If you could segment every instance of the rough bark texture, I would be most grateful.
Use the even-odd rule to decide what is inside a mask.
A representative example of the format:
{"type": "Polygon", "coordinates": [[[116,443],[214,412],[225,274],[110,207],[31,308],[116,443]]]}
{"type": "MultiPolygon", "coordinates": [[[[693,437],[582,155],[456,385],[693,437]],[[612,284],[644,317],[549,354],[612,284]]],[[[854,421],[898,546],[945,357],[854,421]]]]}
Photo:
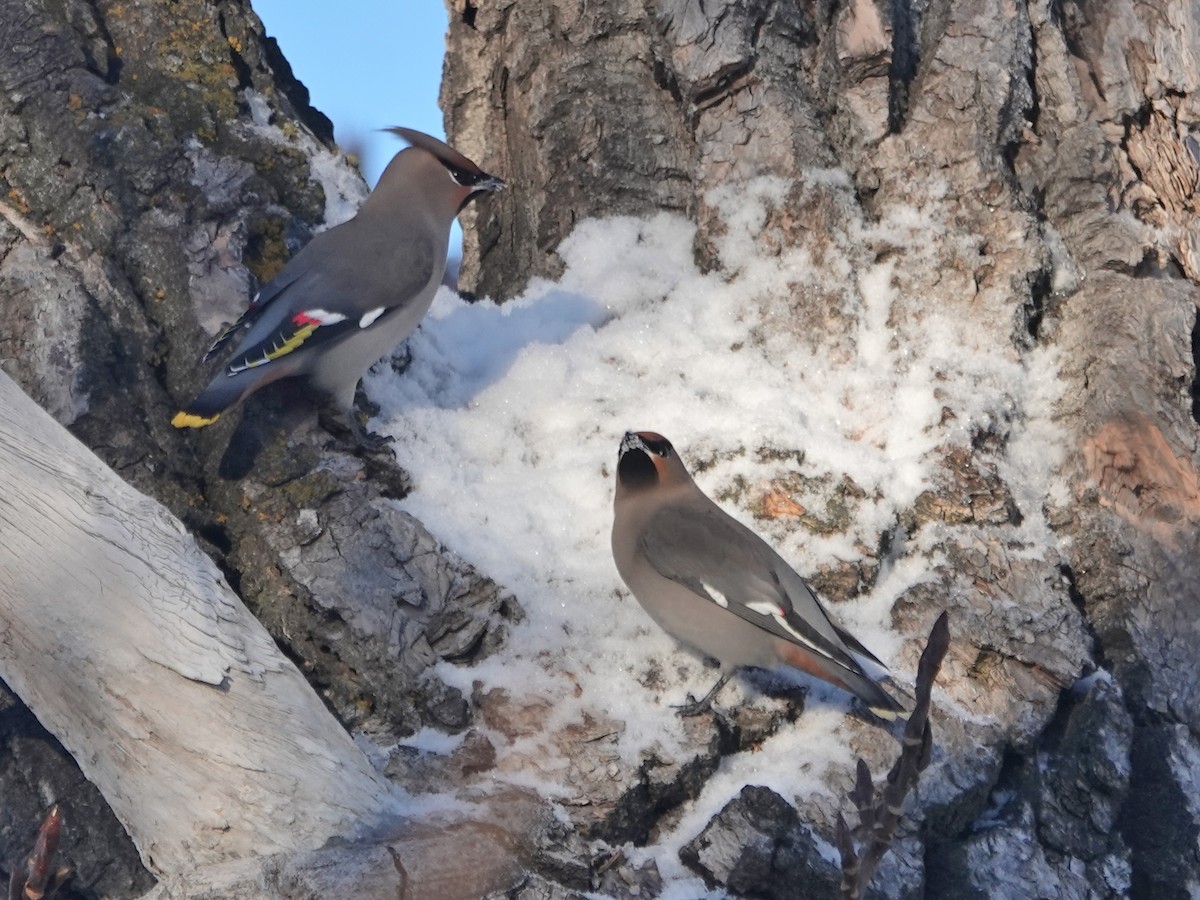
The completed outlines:
{"type": "MultiPolygon", "coordinates": [[[[151,888],[155,881],[142,865],[136,850],[98,789],[85,779],[69,754],[12,693],[0,685],[0,819],[0,844],[4,854],[0,861],[0,883],[7,884],[11,868],[33,847],[38,825],[36,810],[48,808],[48,801],[60,797],[69,810],[60,835],[58,859],[68,859],[81,875],[70,882],[71,887],[87,895],[117,897],[139,896],[151,888]]],[[[64,900],[80,895],[72,891],[64,900]]]]}
{"type": "MultiPolygon", "coordinates": [[[[168,424],[173,409],[212,376],[198,359],[215,330],[244,308],[256,282],[269,277],[332,215],[344,218],[366,189],[345,159],[333,153],[330,123],[307,105],[307,95],[246,2],[205,0],[116,2],[0,0],[0,321],[0,365],[22,388],[136,488],[159,499],[198,536],[234,587],[347,727],[367,730],[385,742],[427,726],[462,731],[473,719],[466,699],[427,672],[432,661],[478,658],[503,642],[507,620],[521,614],[515,599],[445,550],[419,523],[396,511],[390,500],[406,490],[406,476],[391,462],[346,454],[312,420],[287,423],[266,398],[253,428],[239,433],[233,463],[248,473],[238,481],[220,477],[222,456],[239,417],[203,433],[177,432],[168,424]]],[[[81,813],[70,796],[29,796],[25,809],[6,793],[0,804],[20,827],[0,833],[0,868],[22,849],[49,802],[61,801],[69,832],[81,813]]],[[[49,740],[45,750],[0,755],[16,780],[33,780],[32,758],[54,758],[49,740]]],[[[81,869],[74,883],[93,897],[108,884],[95,868],[81,869]]],[[[6,740],[16,740],[16,711],[0,722],[6,740]]],[[[130,871],[114,881],[144,884],[130,871]]]]}
{"type": "MultiPolygon", "coordinates": [[[[945,422],[939,483],[879,539],[875,559],[822,573],[817,582],[830,598],[871,587],[885,560],[927,558],[931,579],[898,599],[891,615],[911,661],[937,612],[949,608],[954,640],[932,716],[938,749],[877,882],[884,896],[1006,896],[1186,896],[1200,885],[1198,603],[1196,313],[1197,5],[1179,0],[1160,4],[958,0],[923,3],[642,0],[453,2],[443,98],[451,140],[514,184],[497,202],[468,212],[463,277],[478,292],[510,297],[533,275],[555,274],[557,244],[585,216],[676,211],[696,219],[698,262],[721,269],[719,194],[774,175],[792,187],[770,207],[758,239],[770,252],[805,247],[816,265],[838,253],[864,267],[891,260],[896,334],[933,312],[990,340],[1019,372],[1055,354],[1054,414],[1067,454],[1051,474],[1070,490],[1041,498],[1013,480],[1013,446],[1027,398],[1001,393],[986,421],[945,422]],[[911,208],[938,224],[925,247],[861,239],[862,225],[911,208]],[[1031,538],[1020,522],[1042,516],[1049,536],[1031,538]],[[1067,690],[1093,667],[1112,674],[1067,690]]],[[[388,739],[428,725],[468,735],[444,764],[396,754],[388,773],[410,786],[466,785],[480,792],[562,762],[560,816],[521,796],[511,821],[448,841],[520,859],[528,871],[486,872],[509,897],[564,897],[587,890],[620,897],[655,893],[658,873],[622,860],[622,845],[653,843],[731,753],[744,753],[803,714],[784,700],[689,723],[689,752],[625,766],[612,746],[619,724],[597,714],[556,734],[554,760],[498,752],[487,733],[514,740],[542,729],[551,701],[482,690],[467,698],[428,674],[433,660],[469,661],[501,648],[517,600],[460,562],[390,502],[407,484],[394,464],[343,453],[308,421],[289,430],[267,398],[234,448],[262,445],[245,479],[219,477],[232,420],[196,435],[173,432],[169,412],[210,374],[197,368],[198,348],[338,205],[329,130],[246,5],[235,0],[0,0],[0,359],[6,372],[134,486],[160,499],[200,536],[236,588],[345,724],[388,739]]],[[[834,804],[747,788],[684,849],[683,860],[714,886],[770,897],[783,873],[824,897],[835,889],[838,867],[820,853],[833,834],[834,804]]],[[[853,306],[800,285],[794,297],[765,298],[763,330],[794,335],[798,346],[853,341],[853,306]]],[[[267,858],[208,893],[319,896],[338,891],[267,858]]],[[[383,843],[342,855],[379,891],[421,897],[419,870],[391,873],[383,843]]],[[[889,735],[863,725],[854,748],[879,772],[894,758],[889,735]]],[[[762,509],[787,510],[792,486],[786,476],[762,494],[762,509]]],[[[28,795],[37,808],[11,813],[31,829],[53,797],[28,795]]],[[[94,873],[80,873],[85,892],[116,892],[94,873]]],[[[0,857],[11,856],[26,838],[4,829],[0,857]]],[[[481,881],[423,895],[485,894],[481,881]]],[[[849,791],[851,771],[830,775],[849,791]]]]}
{"type": "MultiPolygon", "coordinates": [[[[632,0],[545,3],[450,1],[451,27],[442,96],[451,138],[479,147],[521,186],[485,209],[466,242],[463,275],[479,293],[510,297],[532,276],[557,273],[556,246],[584,216],[683,211],[697,221],[696,260],[721,268],[713,193],[773,175],[795,186],[769,213],[758,240],[767,248],[807,247],[818,265],[831,247],[853,244],[856,225],[908,207],[933,215],[937,279],[909,260],[911,248],[880,244],[856,248],[864,264],[894,256],[896,334],[931,310],[987,336],[1021,368],[1036,354],[1058,354],[1055,415],[1068,454],[1052,474],[1070,487],[1066,497],[1034,497],[1010,479],[1010,439],[1024,412],[1013,397],[998,396],[992,421],[962,423],[970,438],[943,448],[941,487],[922,496],[895,534],[918,540],[899,548],[884,534],[880,547],[914,555],[924,533],[944,552],[930,582],[900,598],[892,611],[895,628],[916,637],[942,608],[949,609],[954,636],[941,712],[933,714],[939,752],[913,812],[921,831],[899,840],[887,895],[964,896],[1042,896],[1186,895],[1200,884],[1196,853],[1200,634],[1196,332],[1200,7],[1184,0],[1159,4],[965,0],[925,3],[632,0]],[[845,171],[854,191],[849,205],[812,186],[828,167],[845,171]],[[1046,517],[1050,538],[1040,544],[1017,539],[1018,525],[1032,514],[1046,517]],[[1074,695],[1064,690],[1094,667],[1114,676],[1074,695]]],[[[713,884],[769,897],[774,872],[759,860],[804,846],[804,836],[771,799],[745,793],[684,852],[687,862],[713,884]]],[[[771,325],[814,343],[836,343],[852,330],[836,298],[807,295],[781,302],[771,325]]],[[[870,583],[874,572],[863,566],[826,578],[826,593],[870,583]]],[[[830,838],[829,810],[789,797],[800,806],[800,820],[830,838]]],[[[763,509],[787,508],[786,483],[763,495],[763,509]]]]}

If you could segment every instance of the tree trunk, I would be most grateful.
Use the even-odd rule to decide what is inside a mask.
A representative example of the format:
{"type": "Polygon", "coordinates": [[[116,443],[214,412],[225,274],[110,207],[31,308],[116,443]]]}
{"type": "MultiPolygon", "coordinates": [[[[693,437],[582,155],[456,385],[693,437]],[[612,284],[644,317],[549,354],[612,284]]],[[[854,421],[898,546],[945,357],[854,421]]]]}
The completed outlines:
{"type": "MultiPolygon", "coordinates": [[[[443,94],[451,140],[515,185],[499,202],[468,212],[464,277],[479,292],[508,298],[532,276],[559,272],[558,245],[584,217],[669,211],[695,220],[697,264],[739,284],[747,261],[796,260],[788,289],[763,296],[733,346],[767,345],[862,372],[876,402],[902,404],[904,376],[916,371],[937,385],[922,452],[938,473],[855,559],[819,574],[818,585],[831,600],[878,589],[886,567],[923,565],[929,577],[891,603],[910,667],[935,615],[948,608],[954,639],[931,716],[937,749],[878,882],[884,896],[1030,895],[1052,885],[1062,896],[1179,895],[1200,878],[1192,785],[1200,775],[1197,621],[1196,277],[1196,5],[961,0],[904,4],[598,0],[480,5],[454,0],[443,94]],[[891,329],[883,347],[863,340],[868,321],[891,329]]],[[[158,889],[161,895],[263,893],[316,896],[356,889],[405,896],[476,896],[515,885],[514,896],[656,892],[654,862],[622,863],[628,844],[653,848],[731,754],[804,722],[749,710],[687,723],[688,755],[628,762],[611,749],[616,723],[596,711],[547,735],[556,698],[511,696],[482,684],[469,699],[438,680],[431,666],[506,652],[507,624],[522,614],[514,598],[456,558],[391,502],[408,488],[396,466],[339,452],[309,422],[292,428],[268,397],[241,428],[233,417],[196,436],[169,428],[170,410],[207,379],[195,361],[207,338],[319,226],[345,216],[363,189],[255,16],[236,0],[0,1],[0,359],[6,372],[132,486],[157,498],[197,535],[252,610],[346,726],[390,742],[428,726],[469,735],[444,763],[395,763],[389,773],[405,787],[452,794],[464,784],[488,801],[473,821],[285,858],[262,855],[362,823],[284,827],[224,870],[158,889]],[[502,785],[530,768],[562,778],[558,800],[541,800],[502,785]],[[220,477],[231,435],[245,478],[220,477]]],[[[744,788],[678,854],[707,883],[739,894],[832,896],[839,868],[822,854],[841,804],[829,798],[744,788]]],[[[228,631],[202,617],[223,638],[195,658],[140,639],[135,659],[178,680],[179,703],[219,696],[206,680],[226,678],[230,642],[270,650],[250,623],[228,631]]],[[[895,753],[887,733],[850,721],[844,732],[876,771],[895,753]]],[[[29,677],[52,656],[34,651],[5,678],[39,707],[56,703],[29,677]]],[[[78,717],[52,724],[75,753],[115,726],[78,717]]],[[[830,485],[852,516],[871,507],[834,468],[797,474],[830,485]]],[[[767,510],[796,508],[788,471],[745,500],[767,510]]],[[[70,525],[25,491],[15,496],[42,527],[70,525]]],[[[171,784],[111,798],[124,819],[171,784]]],[[[143,501],[130,529],[161,536],[164,519],[143,501]]],[[[80,568],[47,563],[32,573],[70,587],[80,568]]],[[[217,576],[185,552],[211,604],[217,576]]],[[[246,822],[281,798],[244,796],[246,822]]],[[[214,858],[246,832],[204,841],[214,858]]],[[[228,677],[248,691],[284,677],[228,677]]],[[[21,633],[21,641],[55,641],[53,627],[21,633]]],[[[828,778],[848,790],[855,776],[847,764],[828,778]]],[[[93,492],[76,515],[111,509],[93,492]]],[[[3,434],[8,446],[29,446],[21,429],[3,434]]]]}
{"type": "MultiPolygon", "coordinates": [[[[407,476],[394,463],[344,453],[311,421],[289,422],[268,397],[240,429],[237,414],[202,433],[175,431],[170,414],[213,374],[197,363],[213,333],[243,310],[257,283],[271,277],[317,228],[347,218],[366,192],[357,171],[332,149],[332,132],[249,7],[239,0],[44,3],[40,0],[0,0],[0,344],[0,367],[131,486],[154,497],[196,534],[226,578],[347,729],[366,730],[386,745],[427,726],[462,732],[472,721],[468,702],[428,670],[443,659],[480,659],[504,643],[508,621],[521,615],[514,598],[451,554],[391,501],[407,491],[407,476]],[[230,436],[243,478],[220,476],[230,436]]],[[[55,792],[78,781],[58,774],[56,742],[16,713],[6,691],[0,701],[0,867],[27,851],[46,803],[60,801],[65,821],[60,855],[80,868],[75,883],[108,896],[135,895],[145,876],[113,865],[113,835],[88,814],[95,798],[55,792]]],[[[283,810],[280,823],[262,823],[258,855],[283,846],[306,846],[337,829],[283,810]]],[[[113,801],[121,817],[139,813],[128,804],[179,799],[168,784],[113,801]]],[[[267,791],[225,814],[233,822],[271,814],[267,791]]],[[[125,822],[145,851],[160,839],[178,850],[178,831],[160,838],[157,827],[125,822]]],[[[227,839],[215,833],[195,847],[207,859],[235,851],[237,828],[227,839]]],[[[205,656],[194,670],[219,679],[227,663],[205,656]]],[[[175,640],[170,634],[138,640],[147,655],[175,640]]],[[[462,857],[476,888],[491,870],[462,857]]],[[[419,869],[418,860],[407,859],[410,889],[420,891],[419,869]]],[[[215,689],[198,680],[178,690],[203,697],[215,689]]],[[[155,852],[157,871],[168,872],[180,859],[155,852]]],[[[23,695],[41,679],[10,674],[23,695]]],[[[383,795],[356,810],[366,823],[383,795]]],[[[75,571],[76,560],[60,559],[49,571],[75,571]]],[[[82,747],[74,730],[62,737],[73,751],[82,747]]],[[[133,765],[109,758],[87,768],[133,765]]],[[[132,530],[155,528],[156,513],[132,530]]],[[[436,877],[453,878],[457,869],[445,865],[436,877]]]]}
{"type": "Polygon", "coordinates": [[[36,711],[41,722],[63,742],[110,803],[147,862],[158,874],[174,879],[215,862],[319,847],[333,837],[355,838],[399,809],[399,796],[374,769],[262,627],[233,594],[213,563],[162,506],[133,490],[0,373],[0,619],[5,624],[0,649],[0,676],[36,711]]]}
{"type": "MultiPolygon", "coordinates": [[[[822,360],[838,348],[861,360],[854,336],[871,311],[863,279],[878,274],[895,290],[883,315],[895,331],[882,374],[942,365],[941,420],[931,430],[941,477],[879,541],[897,560],[926,559],[931,580],[894,602],[893,625],[914,641],[947,608],[955,640],[934,722],[940,760],[926,775],[916,816],[924,821],[885,892],[957,896],[1010,883],[1077,897],[1168,889],[1173,897],[1200,877],[1194,850],[1200,823],[1187,787],[1200,775],[1199,597],[1196,323],[1200,6],[1180,0],[1158,4],[959,0],[931,3],[612,0],[477,4],[454,0],[442,97],[451,139],[471,143],[522,186],[478,212],[477,238],[468,233],[463,273],[479,293],[510,297],[532,276],[560,272],[556,248],[581,218],[673,210],[695,218],[697,263],[740,277],[726,252],[731,225],[722,199],[741,195],[749,205],[763,176],[784,179],[785,197],[768,199],[754,237],[762,257],[793,253],[815,266],[841,264],[845,289],[825,290],[798,274],[793,297],[764,297],[761,320],[730,342],[793,333],[796,352],[822,360]],[[992,396],[991,415],[966,420],[964,394],[992,396]],[[1099,667],[1115,679],[1071,692],[1077,677],[1099,667]],[[1057,436],[1037,451],[1026,438],[1038,429],[1057,436]]],[[[704,848],[692,845],[691,866],[715,884],[771,894],[763,882],[737,882],[737,856],[707,865],[704,848]]],[[[745,808],[734,805],[709,830],[746,841],[745,808]]],[[[801,820],[829,824],[830,812],[799,796],[801,820]]]]}

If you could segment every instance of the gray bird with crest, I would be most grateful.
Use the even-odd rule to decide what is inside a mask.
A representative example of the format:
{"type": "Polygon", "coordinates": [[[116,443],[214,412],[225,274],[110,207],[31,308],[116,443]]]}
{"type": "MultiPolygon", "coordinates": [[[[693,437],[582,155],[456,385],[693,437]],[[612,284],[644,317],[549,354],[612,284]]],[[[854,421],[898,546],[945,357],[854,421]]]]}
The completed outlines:
{"type": "Polygon", "coordinates": [[[219,335],[204,357],[207,362],[244,330],[248,329],[226,364],[206,388],[171,420],[175,427],[202,427],[216,421],[220,415],[265,385],[282,378],[305,376],[313,389],[338,407],[359,443],[375,447],[380,439],[365,433],[352,412],[355,388],[365,370],[409,336],[425,316],[445,273],[451,224],[459,212],[474,198],[503,188],[504,183],[440,140],[408,128],[387,129],[412,145],[396,154],[354,218],[315,236],[256,296],[243,315],[219,335]]]}
{"type": "Polygon", "coordinates": [[[644,609],[667,632],[686,645],[720,662],[724,671],[718,684],[703,699],[683,708],[686,715],[705,710],[736,668],[744,666],[767,668],[789,665],[850,692],[881,718],[892,719],[904,710],[865,670],[861,660],[884,667],[859,641],[833,622],[803,579],[760,537],[719,508],[695,484],[670,442],[655,432],[626,432],[619,448],[611,548],[619,574],[644,609]]]}

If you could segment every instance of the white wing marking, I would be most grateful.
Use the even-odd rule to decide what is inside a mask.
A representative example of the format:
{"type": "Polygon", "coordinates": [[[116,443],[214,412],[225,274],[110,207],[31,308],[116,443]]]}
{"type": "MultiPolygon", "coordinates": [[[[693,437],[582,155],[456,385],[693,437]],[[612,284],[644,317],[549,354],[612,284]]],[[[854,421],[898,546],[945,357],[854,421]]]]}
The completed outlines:
{"type": "Polygon", "coordinates": [[[707,583],[701,582],[702,587],[717,604],[719,606],[724,609],[728,609],[729,602],[725,595],[707,583]]]}
{"type": "Polygon", "coordinates": [[[754,612],[764,616],[772,616],[779,619],[782,616],[784,611],[776,604],[763,601],[757,601],[746,604],[747,608],[754,612]]]}
{"type": "Polygon", "coordinates": [[[386,311],[386,307],[379,307],[364,314],[359,321],[359,328],[363,329],[367,328],[371,325],[386,311]]]}
{"type": "Polygon", "coordinates": [[[345,320],[346,316],[342,314],[318,308],[304,311],[303,315],[310,319],[314,320],[322,326],[334,324],[345,320]]]}
{"type": "Polygon", "coordinates": [[[773,613],[773,617],[779,626],[796,638],[797,641],[817,654],[833,661],[838,662],[828,651],[818,646],[790,625],[784,616],[773,613]]]}

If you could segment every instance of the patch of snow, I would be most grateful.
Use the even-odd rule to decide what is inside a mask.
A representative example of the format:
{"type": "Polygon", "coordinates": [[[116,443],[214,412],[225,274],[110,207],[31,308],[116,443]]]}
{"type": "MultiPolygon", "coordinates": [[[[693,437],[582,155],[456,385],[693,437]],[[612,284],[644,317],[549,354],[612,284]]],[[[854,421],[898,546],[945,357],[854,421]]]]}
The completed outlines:
{"type": "Polygon", "coordinates": [[[1050,288],[1054,295],[1059,296],[1068,295],[1078,289],[1083,279],[1083,270],[1072,257],[1061,235],[1050,223],[1042,223],[1043,237],[1050,254],[1050,260],[1052,268],[1050,288]]]}
{"type": "Polygon", "coordinates": [[[448,755],[457,749],[462,743],[466,732],[457,735],[449,734],[426,726],[416,733],[404,739],[401,745],[426,753],[440,755],[448,755]]]}
{"type": "Polygon", "coordinates": [[[247,88],[243,94],[250,112],[252,121],[256,126],[263,127],[270,125],[272,113],[270,105],[265,97],[257,91],[247,88]]]}
{"type": "Polygon", "coordinates": [[[305,141],[312,141],[314,148],[303,151],[309,154],[311,173],[321,186],[325,197],[325,212],[323,225],[318,231],[333,227],[354,217],[369,193],[360,173],[343,154],[329,151],[305,133],[305,141]]]}
{"type": "MultiPolygon", "coordinates": [[[[991,346],[978,326],[904,295],[900,268],[937,278],[941,261],[932,248],[946,231],[935,213],[903,208],[871,224],[848,213],[845,233],[824,235],[818,265],[813,245],[763,248],[761,228],[788,185],[776,179],[763,179],[710,195],[727,227],[716,246],[723,268],[706,274],[694,264],[692,224],[674,215],[583,221],[559,249],[565,269],[558,281],[534,280],[521,296],[500,306],[486,299],[468,304],[445,288],[408,346],[413,362],[400,378],[381,366],[367,376],[367,389],[382,411],[372,427],[395,438],[396,457],[413,475],[414,489],[400,504],[449,547],[514,592],[527,614],[502,651],[470,668],[442,663],[439,677],[469,694],[474,683],[550,701],[546,735],[511,742],[490,732],[499,755],[527,753],[539,758],[540,772],[509,776],[554,797],[567,764],[550,738],[589,707],[625,724],[616,749],[630,763],[652,747],[661,758],[688,753],[683,726],[669,707],[707,689],[715,676],[656,626],[624,588],[612,562],[609,539],[617,447],[625,430],[656,430],[671,439],[703,490],[761,535],[804,575],[825,563],[859,560],[932,483],[938,448],[969,445],[974,429],[1003,424],[1012,439],[1012,472],[1029,535],[1046,535],[1041,505],[1065,495],[1050,473],[1062,443],[1050,417],[1057,384],[1054,354],[991,346]],[[861,489],[846,529],[815,535],[779,519],[759,522],[738,500],[787,471],[836,484],[848,477],[861,489]],[[846,321],[840,339],[811,341],[779,325],[805,303],[846,321]],[[901,263],[873,251],[880,243],[900,249],[901,263]]],[[[747,783],[769,785],[787,799],[830,792],[828,771],[853,765],[846,694],[808,680],[812,689],[801,720],[764,742],[760,751],[729,757],[668,835],[638,853],[654,856],[669,886],[664,896],[700,896],[704,888],[679,864],[677,850],[747,783]]],[[[883,662],[895,662],[902,641],[888,626],[894,600],[929,576],[937,541],[933,525],[901,540],[870,592],[832,611],[883,662]]],[[[802,189],[824,191],[846,211],[855,207],[846,174],[822,169],[802,189]]],[[[757,702],[753,685],[737,679],[717,703],[757,702]]],[[[892,672],[900,683],[911,683],[914,672],[892,672]]]]}
{"type": "Polygon", "coordinates": [[[325,197],[324,221],[318,231],[333,227],[350,219],[356,214],[369,192],[360,172],[342,153],[331,151],[304,128],[296,128],[289,134],[271,122],[270,109],[267,100],[253,89],[247,88],[242,92],[251,113],[251,123],[245,127],[279,144],[297,149],[310,160],[310,170],[313,177],[320,185],[325,197]]]}
{"type": "Polygon", "coordinates": [[[1070,690],[1073,695],[1080,696],[1086,695],[1096,683],[1112,686],[1116,685],[1116,681],[1108,670],[1102,668],[1080,678],[1071,686],[1070,690]]]}

